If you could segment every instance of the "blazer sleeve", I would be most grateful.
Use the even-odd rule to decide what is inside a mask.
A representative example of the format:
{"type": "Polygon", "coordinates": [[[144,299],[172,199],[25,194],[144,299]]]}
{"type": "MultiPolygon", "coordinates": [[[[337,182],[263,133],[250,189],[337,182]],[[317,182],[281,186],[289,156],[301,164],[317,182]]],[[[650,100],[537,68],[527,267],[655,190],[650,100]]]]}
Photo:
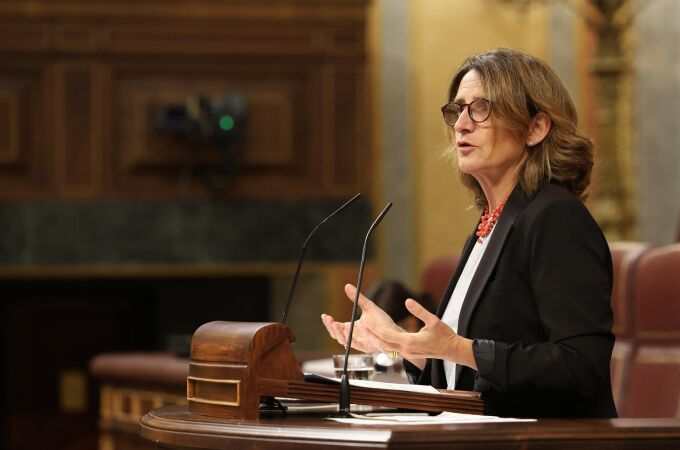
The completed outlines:
{"type": "Polygon", "coordinates": [[[578,393],[587,396],[593,395],[609,384],[609,366],[614,337],[611,331],[613,318],[610,303],[612,280],[611,256],[605,238],[590,214],[582,203],[575,200],[555,202],[542,209],[516,237],[525,240],[529,257],[527,278],[547,341],[530,345],[520,342],[495,342],[493,369],[479,376],[499,391],[543,390],[578,393]]]}

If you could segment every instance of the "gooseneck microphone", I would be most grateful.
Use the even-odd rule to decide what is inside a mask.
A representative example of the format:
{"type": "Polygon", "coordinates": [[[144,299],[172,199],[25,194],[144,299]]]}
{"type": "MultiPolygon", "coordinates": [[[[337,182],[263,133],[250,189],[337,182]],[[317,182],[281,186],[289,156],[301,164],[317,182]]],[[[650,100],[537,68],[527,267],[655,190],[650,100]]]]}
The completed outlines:
{"type": "Polygon", "coordinates": [[[302,264],[305,256],[307,247],[314,234],[328,221],[344,210],[361,197],[361,193],[357,193],[357,194],[341,206],[316,226],[310,233],[302,246],[296,270],[287,302],[282,317],[281,323],[285,324],[290,307],[302,264]]]}
{"type": "Polygon", "coordinates": [[[348,377],[348,365],[349,353],[351,346],[354,325],[356,320],[356,315],[361,288],[364,268],[366,260],[366,254],[368,242],[371,236],[373,231],[382,220],[393,204],[389,202],[371,225],[365,237],[362,253],[358,278],[356,286],[356,292],[353,305],[349,331],[345,347],[344,362],[343,370],[340,382],[339,409],[339,415],[342,417],[350,417],[350,387],[348,377]]]}

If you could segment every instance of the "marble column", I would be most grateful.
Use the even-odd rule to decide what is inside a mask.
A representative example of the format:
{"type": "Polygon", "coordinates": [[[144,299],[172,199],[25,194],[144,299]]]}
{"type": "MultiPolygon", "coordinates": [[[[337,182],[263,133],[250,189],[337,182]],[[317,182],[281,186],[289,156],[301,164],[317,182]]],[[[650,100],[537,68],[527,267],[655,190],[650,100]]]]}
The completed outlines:
{"type": "Polygon", "coordinates": [[[636,67],[637,89],[633,123],[637,130],[637,142],[636,149],[639,178],[639,219],[640,239],[660,245],[676,241],[680,212],[680,3],[676,0],[655,0],[650,2],[638,2],[640,9],[636,18],[636,67]]]}
{"type": "Polygon", "coordinates": [[[379,124],[381,147],[378,159],[382,177],[381,191],[383,199],[392,201],[394,205],[382,227],[384,245],[383,250],[384,272],[385,277],[400,280],[415,288],[418,278],[415,269],[415,246],[413,207],[413,169],[411,151],[411,133],[409,59],[410,38],[409,33],[409,0],[382,0],[381,5],[381,29],[379,58],[380,88],[379,96],[380,100],[381,120],[379,124]]]}

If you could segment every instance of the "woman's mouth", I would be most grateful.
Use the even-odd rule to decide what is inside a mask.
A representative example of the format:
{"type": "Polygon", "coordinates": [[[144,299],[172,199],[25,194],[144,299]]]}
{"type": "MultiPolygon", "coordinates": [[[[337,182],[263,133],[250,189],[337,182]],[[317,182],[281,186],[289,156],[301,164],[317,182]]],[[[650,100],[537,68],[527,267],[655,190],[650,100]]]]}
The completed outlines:
{"type": "Polygon", "coordinates": [[[461,154],[466,155],[473,151],[473,150],[477,148],[477,147],[463,141],[459,141],[457,144],[458,149],[461,154]]]}

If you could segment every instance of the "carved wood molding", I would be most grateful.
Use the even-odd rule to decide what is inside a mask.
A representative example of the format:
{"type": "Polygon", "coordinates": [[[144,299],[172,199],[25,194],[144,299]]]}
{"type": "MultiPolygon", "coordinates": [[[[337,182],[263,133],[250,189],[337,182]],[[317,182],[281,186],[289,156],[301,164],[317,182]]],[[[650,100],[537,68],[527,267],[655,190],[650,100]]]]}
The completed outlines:
{"type": "Polygon", "coordinates": [[[233,18],[238,20],[255,19],[282,21],[303,21],[356,22],[365,20],[365,16],[362,10],[369,4],[371,0],[256,0],[146,0],[142,2],[135,0],[33,0],[29,2],[22,0],[4,0],[0,5],[0,15],[18,15],[34,18],[47,17],[64,18],[98,18],[107,17],[120,19],[133,18],[193,18],[197,19],[224,18],[233,18]]]}
{"type": "Polygon", "coordinates": [[[139,2],[83,1],[12,1],[0,3],[0,50],[131,54],[280,55],[306,55],[365,56],[366,46],[364,29],[366,25],[365,10],[368,0],[325,0],[321,2],[312,0],[220,1],[171,1],[139,2]],[[16,17],[22,17],[22,23],[17,23],[16,17]]]}

